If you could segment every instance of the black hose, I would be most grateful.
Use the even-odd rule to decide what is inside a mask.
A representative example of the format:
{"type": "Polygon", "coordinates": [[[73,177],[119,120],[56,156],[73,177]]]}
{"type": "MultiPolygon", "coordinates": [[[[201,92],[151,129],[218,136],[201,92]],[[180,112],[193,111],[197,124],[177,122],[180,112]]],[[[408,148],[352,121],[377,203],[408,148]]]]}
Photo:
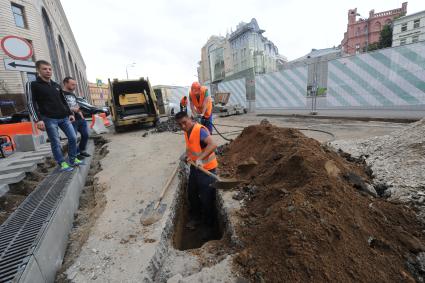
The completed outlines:
{"type": "MultiPolygon", "coordinates": [[[[216,127],[212,122],[211,124],[218,134],[221,137],[225,140],[230,142],[234,140],[233,139],[229,139],[227,138],[218,131],[216,127]]],[[[208,123],[210,123],[209,120],[208,123]]]]}
{"type": "MultiPolygon", "coordinates": [[[[221,124],[217,124],[211,123],[213,127],[216,130],[217,134],[225,140],[230,142],[234,140],[232,139],[230,139],[224,136],[224,134],[229,134],[233,135],[237,133],[242,132],[242,130],[238,131],[233,131],[221,133],[216,127],[217,126],[221,126],[233,128],[238,128],[243,129],[247,126],[229,125],[221,124]]],[[[336,138],[334,134],[330,132],[322,130],[317,129],[305,128],[293,128],[295,129],[303,131],[312,131],[319,132],[330,135],[332,138],[326,142],[331,142],[335,140],[336,138]]],[[[208,120],[207,119],[207,123],[210,123],[208,120]]]]}
{"type": "Polygon", "coordinates": [[[331,142],[335,140],[336,138],[334,134],[330,132],[322,130],[315,129],[303,128],[296,128],[294,129],[308,131],[312,131],[324,133],[329,135],[333,137],[329,140],[326,142],[331,142]]]}
{"type": "MultiPolygon", "coordinates": [[[[336,139],[335,135],[333,133],[326,131],[317,129],[305,128],[294,128],[296,129],[306,131],[312,131],[324,133],[329,135],[333,138],[327,142],[330,142],[336,139]]],[[[246,126],[231,125],[219,124],[214,124],[218,126],[231,127],[244,129],[246,126]]]]}

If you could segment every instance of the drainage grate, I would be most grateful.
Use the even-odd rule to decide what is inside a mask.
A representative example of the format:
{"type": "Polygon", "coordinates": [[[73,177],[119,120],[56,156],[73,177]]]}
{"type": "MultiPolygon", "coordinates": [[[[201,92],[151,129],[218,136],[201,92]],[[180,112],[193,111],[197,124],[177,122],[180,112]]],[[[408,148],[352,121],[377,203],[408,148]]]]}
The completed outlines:
{"type": "Polygon", "coordinates": [[[6,282],[10,282],[23,270],[29,259],[42,233],[52,214],[55,210],[59,199],[61,198],[63,189],[71,179],[73,172],[63,172],[55,171],[39,184],[36,189],[32,192],[10,217],[0,226],[0,283],[6,282]]]}

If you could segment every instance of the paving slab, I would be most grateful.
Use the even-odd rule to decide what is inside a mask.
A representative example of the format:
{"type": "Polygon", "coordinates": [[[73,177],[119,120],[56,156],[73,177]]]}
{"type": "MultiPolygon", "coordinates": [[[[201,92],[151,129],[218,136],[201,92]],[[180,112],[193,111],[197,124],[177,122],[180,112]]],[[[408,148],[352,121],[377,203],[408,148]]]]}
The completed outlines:
{"type": "Polygon", "coordinates": [[[31,152],[31,153],[44,152],[52,152],[52,149],[49,147],[51,146],[44,148],[40,148],[36,150],[32,151],[31,152]]]}
{"type": "Polygon", "coordinates": [[[44,163],[45,159],[45,157],[41,156],[38,157],[24,158],[16,160],[11,161],[9,164],[10,165],[17,165],[29,163],[35,163],[39,164],[44,163]]]}
{"type": "Polygon", "coordinates": [[[0,184],[12,184],[17,183],[21,181],[25,178],[25,172],[16,172],[12,173],[6,174],[1,174],[0,177],[0,184]]]}
{"type": "Polygon", "coordinates": [[[0,187],[0,197],[4,196],[9,190],[9,188],[8,184],[1,184],[0,187]]]}
{"type": "Polygon", "coordinates": [[[35,171],[37,167],[37,163],[33,162],[29,163],[27,163],[16,165],[11,165],[3,167],[4,166],[0,166],[0,174],[6,174],[16,172],[31,172],[35,171]]]}

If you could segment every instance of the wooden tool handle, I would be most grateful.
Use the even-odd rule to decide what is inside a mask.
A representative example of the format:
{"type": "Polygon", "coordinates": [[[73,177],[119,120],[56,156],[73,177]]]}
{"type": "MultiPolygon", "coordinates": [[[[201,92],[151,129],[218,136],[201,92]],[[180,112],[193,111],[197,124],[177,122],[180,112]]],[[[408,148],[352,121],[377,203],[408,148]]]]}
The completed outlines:
{"type": "Polygon", "coordinates": [[[215,178],[218,181],[220,181],[219,177],[211,172],[207,170],[202,167],[198,166],[192,161],[188,161],[188,163],[192,165],[197,169],[203,172],[211,177],[215,178]]]}
{"type": "Polygon", "coordinates": [[[157,209],[165,194],[167,190],[178,170],[179,166],[179,164],[177,164],[177,165],[173,171],[172,175],[169,178],[164,186],[164,187],[159,198],[159,199],[156,204],[154,208],[155,209],[157,209]]]}

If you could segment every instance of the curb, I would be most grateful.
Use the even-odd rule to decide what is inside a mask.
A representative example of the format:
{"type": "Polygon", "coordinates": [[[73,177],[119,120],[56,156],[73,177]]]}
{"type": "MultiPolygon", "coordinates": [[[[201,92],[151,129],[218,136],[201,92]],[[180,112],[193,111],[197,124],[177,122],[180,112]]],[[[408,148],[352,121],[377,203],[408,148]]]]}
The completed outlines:
{"type": "Polygon", "coordinates": [[[421,118],[395,118],[373,117],[367,117],[345,116],[338,116],[314,115],[292,114],[269,114],[263,113],[265,114],[256,114],[257,117],[276,117],[299,118],[322,119],[344,120],[363,121],[374,121],[383,122],[404,123],[412,123],[421,120],[421,118]]]}
{"type": "Polygon", "coordinates": [[[64,192],[56,208],[44,229],[42,234],[33,250],[33,252],[26,265],[18,281],[17,282],[39,283],[50,282],[54,282],[57,271],[61,266],[67,245],[68,237],[73,225],[74,218],[74,214],[77,210],[79,206],[79,198],[87,176],[89,171],[94,152],[94,142],[90,140],[87,147],[87,152],[92,155],[85,159],[87,165],[79,167],[73,175],[70,181],[65,185],[64,192]]]}

